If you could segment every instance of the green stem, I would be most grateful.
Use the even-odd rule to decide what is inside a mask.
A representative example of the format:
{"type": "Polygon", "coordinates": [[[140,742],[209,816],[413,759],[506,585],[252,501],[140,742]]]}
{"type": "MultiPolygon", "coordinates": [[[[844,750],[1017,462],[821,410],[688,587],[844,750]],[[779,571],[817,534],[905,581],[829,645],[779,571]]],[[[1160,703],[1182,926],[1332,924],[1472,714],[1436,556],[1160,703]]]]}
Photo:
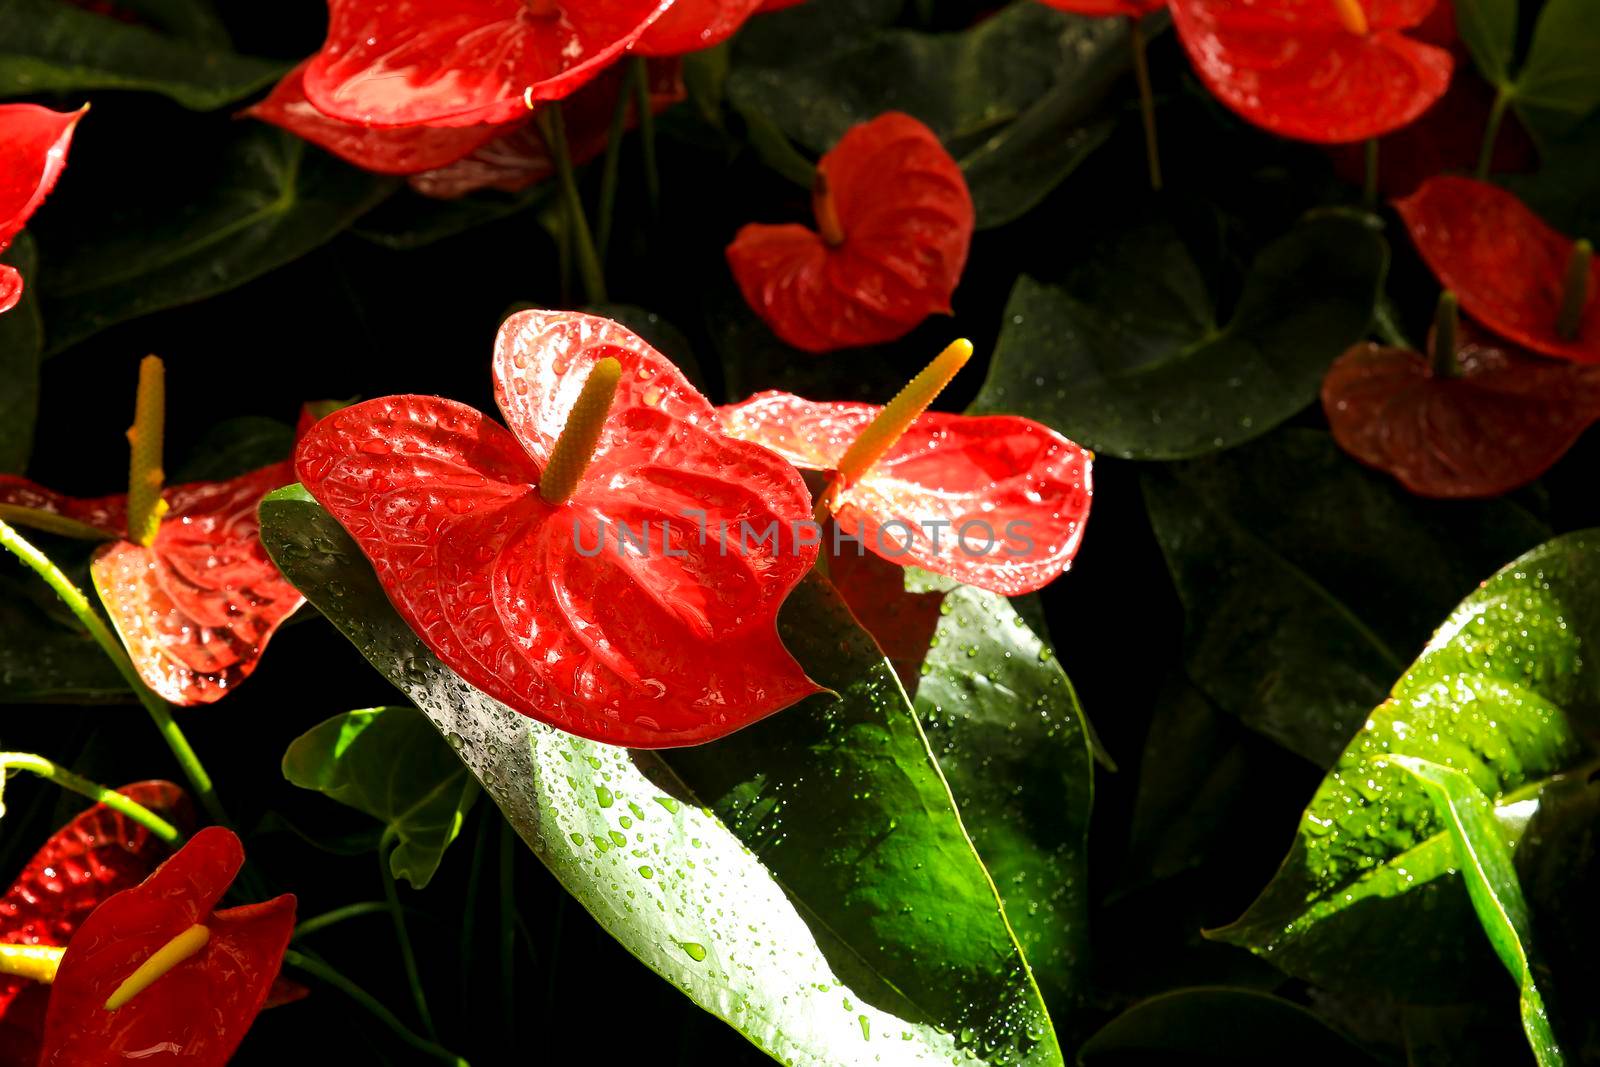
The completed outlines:
{"type": "Polygon", "coordinates": [[[584,210],[571,159],[560,104],[552,103],[543,107],[538,113],[541,132],[552,155],[565,204],[568,225],[571,230],[587,301],[592,304],[605,303],[607,298],[603,272],[584,210]]]}
{"type": "Polygon", "coordinates": [[[149,830],[156,837],[170,845],[177,845],[183,837],[177,828],[153,812],[120,793],[82,777],[43,757],[26,753],[0,752],[0,777],[7,771],[24,771],[46,779],[63,788],[101,804],[149,830]]]}
{"type": "Polygon", "coordinates": [[[477,915],[487,851],[494,822],[499,820],[499,809],[492,805],[481,805],[465,896],[466,903],[462,919],[458,960],[461,968],[459,983],[463,1019],[471,1020],[474,1016],[474,979],[478,970],[476,956],[477,915]]]}
{"type": "Polygon", "coordinates": [[[515,1044],[515,945],[516,941],[514,892],[516,848],[516,836],[508,820],[502,819],[499,847],[499,903],[500,907],[499,958],[502,1000],[506,1039],[515,1044]]]}
{"type": "Polygon", "coordinates": [[[1433,374],[1436,378],[1451,378],[1460,376],[1460,367],[1458,357],[1458,325],[1459,321],[1457,298],[1451,290],[1445,290],[1440,296],[1436,311],[1431,354],[1433,374]]]}
{"type": "Polygon", "coordinates": [[[343,993],[365,1009],[408,1045],[454,1067],[470,1067],[467,1060],[411,1031],[391,1012],[371,994],[318,958],[291,949],[285,952],[283,962],[343,993]]]}
{"type": "Polygon", "coordinates": [[[1366,140],[1364,147],[1364,163],[1363,207],[1369,211],[1375,211],[1378,205],[1379,181],[1379,142],[1375,136],[1366,140]]]}
{"type": "Polygon", "coordinates": [[[295,926],[292,939],[297,940],[322,931],[347,920],[373,914],[387,914],[390,910],[388,903],[384,901],[369,901],[349,904],[323,913],[306,920],[295,926]]]}
{"type": "Polygon", "coordinates": [[[384,889],[386,905],[392,918],[406,976],[418,1014],[428,1035],[436,1041],[438,1036],[427,1002],[415,956],[398,893],[398,888],[388,860],[395,842],[387,833],[377,852],[384,889]]]}
{"type": "Polygon", "coordinates": [[[639,128],[648,206],[652,218],[658,218],[660,206],[660,186],[657,160],[653,109],[650,87],[650,78],[647,61],[644,56],[635,56],[632,61],[633,65],[632,78],[637,105],[639,128]]]}
{"type": "Polygon", "coordinates": [[[606,259],[611,234],[620,175],[621,147],[626,127],[626,118],[631,101],[631,85],[638,72],[639,67],[630,67],[614,107],[608,134],[607,148],[603,163],[596,240],[599,255],[603,266],[606,259]]]}
{"type": "Polygon", "coordinates": [[[1486,180],[1493,160],[1494,151],[1504,116],[1511,99],[1511,93],[1505,88],[1501,88],[1497,93],[1487,121],[1476,169],[1475,176],[1480,180],[1486,180]]]}
{"type": "Polygon", "coordinates": [[[1135,74],[1139,92],[1150,186],[1153,191],[1160,191],[1163,185],[1152,87],[1146,53],[1146,40],[1140,19],[1136,16],[1129,16],[1130,40],[1135,74]]]}
{"type": "Polygon", "coordinates": [[[0,546],[8,550],[43,579],[65,604],[110,659],[148,713],[188,779],[203,808],[216,824],[231,827],[232,823],[220,803],[209,775],[173,718],[170,706],[148,689],[123,648],[85,596],[46,556],[4,521],[0,519],[0,546]]]}

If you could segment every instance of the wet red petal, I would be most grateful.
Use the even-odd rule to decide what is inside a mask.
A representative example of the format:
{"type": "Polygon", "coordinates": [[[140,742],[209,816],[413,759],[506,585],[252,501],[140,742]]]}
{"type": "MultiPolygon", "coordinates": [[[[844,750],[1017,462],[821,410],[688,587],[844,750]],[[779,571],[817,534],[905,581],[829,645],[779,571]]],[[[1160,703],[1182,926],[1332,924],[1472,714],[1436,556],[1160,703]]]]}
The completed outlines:
{"type": "MultiPolygon", "coordinates": [[[[1066,570],[1079,545],[1092,498],[1091,453],[1037,422],[1014,416],[967,416],[929,411],[920,418],[880,462],[841,495],[833,516],[843,530],[862,538],[868,549],[902,565],[913,564],[980,588],[1010,596],[1037,590],[1066,570]]],[[[870,404],[813,402],[784,393],[768,392],[720,410],[727,432],[767,447],[801,468],[831,471],[857,436],[882,408],[870,404]]]]}
{"type": "Polygon", "coordinates": [[[82,924],[67,948],[51,991],[40,1067],[77,1067],[133,1060],[219,1067],[227,1062],[262,1007],[281,963],[294,923],[295,897],[286,895],[264,903],[213,912],[243,862],[242,845],[233,833],[217,826],[202,830],[140,885],[110,897],[82,924]],[[212,931],[205,946],[113,1013],[103,1009],[104,1002],[133,971],[166,942],[198,922],[212,931]]]}
{"type": "MultiPolygon", "coordinates": [[[[0,105],[0,252],[4,252],[53,188],[65,164],[74,128],[85,110],[64,113],[29,104],[0,105]]],[[[24,283],[20,273],[12,267],[0,264],[0,313],[10,310],[19,302],[24,283]]]]}
{"type": "Polygon", "coordinates": [[[0,508],[22,508],[65,518],[100,531],[108,538],[124,536],[127,527],[126,494],[95,498],[75,498],[58,493],[18,476],[0,474],[0,508]]]}
{"type": "Polygon", "coordinates": [[[1170,0],[1175,27],[1199,75],[1214,95],[1250,122],[1282,136],[1321,143],[1347,143],[1385,134],[1414,120],[1446,91],[1454,64],[1448,52],[1402,34],[1426,18],[1435,0],[1362,0],[1370,32],[1361,35],[1343,28],[1332,0],[1170,0]]]}
{"type": "Polygon", "coordinates": [[[1556,332],[1568,261],[1575,243],[1546,225],[1513,194],[1488,183],[1460,177],[1437,177],[1426,182],[1413,195],[1395,203],[1420,254],[1445,288],[1455,291],[1463,310],[1494,332],[1536,352],[1582,362],[1600,362],[1600,259],[1591,264],[1590,298],[1575,338],[1567,340],[1556,332]]]}
{"type": "Polygon", "coordinates": [[[1497,496],[1534,480],[1555,463],[1600,415],[1600,368],[1553,361],[1529,354],[1466,328],[1458,352],[1460,377],[1435,378],[1427,361],[1419,352],[1364,343],[1349,350],[1331,367],[1322,387],[1322,402],[1336,440],[1345,451],[1365,463],[1392,475],[1413,492],[1428,497],[1465,498],[1497,496]]]}
{"type": "Polygon", "coordinates": [[[728,38],[753,14],[762,7],[763,0],[675,0],[672,6],[639,40],[636,51],[647,56],[674,56],[715,46],[728,38]]]}
{"type": "MultiPolygon", "coordinates": [[[[55,833],[27,864],[0,903],[0,943],[64,946],[93,910],[110,895],[138,884],[169,854],[169,847],[141,826],[102,805],[92,806],[55,833]]],[[[36,1067],[50,988],[18,977],[0,975],[0,1067],[36,1067]]],[[[169,782],[151,781],[122,786],[118,791],[179,826],[188,827],[194,817],[183,789],[169,782]]]]}
{"type": "Polygon", "coordinates": [[[905,588],[905,569],[873,553],[857,553],[852,545],[844,543],[840,553],[829,558],[829,580],[845,600],[858,622],[867,630],[896,671],[907,693],[914,696],[920,679],[920,672],[941,617],[942,593],[908,593],[905,588]]]}
{"type": "Polygon", "coordinates": [[[576,734],[632,748],[695,744],[726,734],[817,691],[776,637],[776,610],[814,561],[816,547],[796,544],[795,525],[809,517],[809,497],[796,471],[765,449],[723,435],[714,410],[666,359],[616,323],[580,314],[530,311],[508,319],[495,346],[496,394],[513,433],[463,405],[431,397],[389,397],[346,408],[313,428],[296,453],[299,478],[361,544],[398,611],[442,660],[469,682],[522,713],[576,734]],[[622,362],[622,379],[593,461],[568,503],[554,508],[540,500],[534,485],[593,362],[608,356],[622,362]],[[740,523],[778,530],[777,540],[739,552],[740,523]],[[638,539],[650,523],[643,551],[619,551],[619,523],[638,539]],[[725,552],[716,531],[724,521],[732,527],[725,552]],[[701,521],[711,530],[705,545],[698,538],[701,521]],[[594,551],[603,523],[607,545],[594,551]]]}
{"type": "Polygon", "coordinates": [[[376,128],[349,123],[324,115],[307,100],[301,81],[310,61],[304,62],[286,75],[267,97],[243,113],[283,128],[364,169],[385,174],[416,174],[452,164],[516,127],[504,125],[433,127],[420,125],[397,128],[376,128]]]}
{"type": "Polygon", "coordinates": [[[581,3],[552,0],[553,14],[539,15],[527,0],[330,0],[329,32],[322,49],[312,60],[304,76],[304,91],[317,109],[341,121],[374,126],[444,125],[461,126],[501,123],[525,117],[529,103],[565,98],[632,46],[657,17],[664,0],[585,0],[581,3]]]}
{"type": "Polygon", "coordinates": [[[0,314],[8,311],[15,307],[20,300],[23,288],[23,280],[21,274],[12,266],[0,262],[0,314]]]}
{"type": "MultiPolygon", "coordinates": [[[[528,121],[504,128],[505,133],[451,164],[413,176],[408,184],[420,194],[442,199],[452,199],[486,187],[514,193],[551,177],[555,166],[536,123],[528,121]]],[[[563,102],[562,107],[569,150],[575,164],[583,164],[605,152],[609,138],[609,127],[619,92],[627,85],[627,68],[619,65],[605,72],[563,102]]],[[[658,112],[685,98],[680,63],[674,59],[651,60],[648,65],[653,112],[658,112]]],[[[636,113],[631,108],[627,120],[630,129],[637,122],[636,113]]]]}
{"type": "Polygon", "coordinates": [[[830,248],[817,233],[799,225],[744,225],[727,249],[727,258],[748,304],[785,342],[812,353],[885,342],[901,337],[933,313],[946,312],[964,266],[974,227],[974,207],[959,168],[930,130],[911,116],[890,112],[851,129],[818,164],[834,197],[845,240],[830,248]]]}

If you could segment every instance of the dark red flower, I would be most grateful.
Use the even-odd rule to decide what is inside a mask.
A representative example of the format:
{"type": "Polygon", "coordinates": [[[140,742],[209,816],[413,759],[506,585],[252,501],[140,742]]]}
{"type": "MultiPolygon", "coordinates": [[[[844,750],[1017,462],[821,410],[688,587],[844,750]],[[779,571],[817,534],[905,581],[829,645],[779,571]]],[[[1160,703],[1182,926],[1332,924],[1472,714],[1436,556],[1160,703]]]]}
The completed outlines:
{"type": "Polygon", "coordinates": [[[648,56],[674,56],[715,46],[730,37],[753,14],[762,8],[763,0],[674,0],[672,6],[640,38],[635,51],[648,56]]]}
{"type": "Polygon", "coordinates": [[[108,898],[83,922],[69,942],[50,991],[40,1067],[81,1067],[130,1061],[180,1063],[194,1067],[220,1067],[228,1061],[266,1000],[293,930],[296,899],[291,895],[221,911],[213,911],[242,865],[245,856],[237,836],[222,827],[203,829],[142,883],[108,898]],[[197,926],[204,930],[191,952],[120,1006],[108,1010],[107,1003],[150,958],[180,937],[191,938],[197,926]]]}
{"type": "Polygon", "coordinates": [[[1417,495],[1444,498],[1494,497],[1530,482],[1550,468],[1600,415],[1600,368],[1561,362],[1530,355],[1463,324],[1455,377],[1435,373],[1428,359],[1416,351],[1362,343],[1335,361],[1322,385],[1322,402],[1336,441],[1345,451],[1366,464],[1390,474],[1417,495]]]}
{"type": "MultiPolygon", "coordinates": [[[[29,104],[0,105],[0,253],[4,252],[53,188],[65,164],[74,128],[86,109],[64,113],[29,104]]],[[[11,310],[20,299],[24,282],[17,270],[7,264],[0,264],[0,313],[11,310]]]]}
{"type": "Polygon", "coordinates": [[[296,469],[305,487],[349,531],[373,564],[394,606],[437,656],[466,680],[517,711],[581,736],[636,748],[696,744],[724,735],[817,691],[776,637],[776,611],[816,558],[806,532],[810,498],[798,474],[776,455],[723,433],[715,409],[666,358],[617,323],[578,313],[530,311],[511,316],[501,328],[493,361],[497,400],[510,431],[469,407],[436,397],[396,396],[361,403],[326,418],[305,436],[296,453],[296,469]],[[547,503],[537,488],[588,377],[620,363],[620,382],[586,469],[562,503],[547,503]],[[636,541],[625,551],[620,543],[624,524],[636,541]]]}
{"type": "Polygon", "coordinates": [[[1589,263],[1587,298],[1570,337],[1558,328],[1566,298],[1567,278],[1576,243],[1549,227],[1513,194],[1488,183],[1461,177],[1437,177],[1423,184],[1413,195],[1394,203],[1421,255],[1443,286],[1457,293],[1462,309],[1495,333],[1535,352],[1581,362],[1600,362],[1600,303],[1591,295],[1600,291],[1600,263],[1589,263]]]}
{"type": "Polygon", "coordinates": [[[1405,35],[1428,15],[1436,0],[1170,0],[1174,26],[1199,75],[1215,96],[1250,122],[1281,136],[1322,143],[1347,143],[1382,135],[1412,122],[1447,90],[1453,65],[1449,53],[1405,35]]]}
{"type": "MultiPolygon", "coordinates": [[[[58,831],[33,856],[0,902],[0,944],[65,946],[86,918],[110,895],[138,884],[171,852],[168,846],[144,827],[102,805],[94,805],[58,831]]],[[[21,977],[0,974],[0,1067],[37,1067],[50,987],[21,977]]],[[[192,812],[185,793],[171,782],[151,781],[126,785],[117,791],[182,828],[192,823],[192,812]]]]}
{"type": "Polygon", "coordinates": [[[947,313],[967,256],[975,221],[973,204],[960,169],[929,128],[910,116],[892,111],[851,129],[818,164],[815,203],[819,232],[797,224],[743,226],[727,249],[727,259],[749,306],[787,343],[813,353],[899,339],[933,313],[947,313]]]}
{"type": "Polygon", "coordinates": [[[1102,17],[1123,16],[1137,18],[1161,9],[1167,5],[1167,0],[1040,0],[1046,5],[1059,10],[1090,17],[1102,17]]]}
{"type": "Polygon", "coordinates": [[[329,0],[329,29],[325,43],[303,74],[304,93],[318,110],[341,121],[370,126],[471,126],[502,123],[523,117],[534,104],[569,96],[635,44],[671,0],[341,0],[329,0]]]}
{"type": "MultiPolygon", "coordinates": [[[[1006,596],[1039,590],[1067,569],[1080,543],[1092,498],[1091,453],[1042,425],[1018,416],[969,416],[926,411],[882,458],[837,498],[831,513],[842,531],[860,539],[867,549],[901,565],[912,564],[1006,596]]],[[[835,470],[847,449],[883,409],[871,404],[813,402],[787,393],[766,392],[720,410],[728,433],[762,445],[804,470],[835,470]]],[[[846,542],[840,551],[856,551],[846,542]]]]}

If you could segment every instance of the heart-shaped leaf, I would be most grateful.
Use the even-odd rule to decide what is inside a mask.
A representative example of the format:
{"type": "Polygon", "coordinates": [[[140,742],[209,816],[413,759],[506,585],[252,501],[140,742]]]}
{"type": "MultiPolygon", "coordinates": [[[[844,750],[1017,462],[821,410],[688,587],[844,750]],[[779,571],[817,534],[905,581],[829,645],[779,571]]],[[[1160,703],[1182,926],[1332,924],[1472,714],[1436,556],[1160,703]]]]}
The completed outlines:
{"type": "Polygon", "coordinates": [[[1370,216],[1324,211],[1307,217],[1257,256],[1229,322],[1220,325],[1205,278],[1170,224],[1145,221],[1095,248],[1061,287],[1021,276],[1007,306],[989,375],[972,407],[973,413],[1014,413],[1040,420],[1088,448],[1131,459],[1179,459],[1222,450],[1263,434],[1314,400],[1325,370],[1334,358],[1365,334],[1385,272],[1388,248],[1370,216]]]}
{"type": "Polygon", "coordinates": [[[1508,86],[1516,42],[1518,10],[1518,0],[1453,0],[1452,5],[1457,32],[1469,51],[1478,69],[1487,80],[1498,87],[1508,86]]]}
{"type": "Polygon", "coordinates": [[[711,745],[665,753],[633,753],[553,731],[482,696],[441,666],[393,611],[361,553],[338,525],[296,486],[262,502],[263,540],[282,569],[376,666],[426,712],[536,854],[615,938],[694,1000],[780,1060],[816,1064],[892,1059],[898,1063],[948,1062],[964,1052],[983,1063],[1061,1064],[1061,1053],[1033,981],[905,697],[890,669],[823,580],[809,579],[792,595],[780,623],[786,641],[814,677],[842,695],[819,696],[711,745]]]}
{"type": "Polygon", "coordinates": [[[283,776],[297,786],[318,791],[343,804],[369,814],[386,824],[385,838],[396,844],[389,856],[390,871],[419,890],[429,882],[478,794],[477,783],[425,715],[413,708],[401,706],[352,711],[326,720],[291,743],[282,760],[283,776]]]}
{"type": "Polygon", "coordinates": [[[50,244],[51,254],[43,305],[49,350],[55,353],[112,324],[221,293],[290,262],[330,239],[393,190],[392,181],[353,169],[287,133],[263,126],[241,126],[209,164],[175,181],[168,176],[151,196],[105,196],[88,203],[78,197],[74,211],[53,213],[50,244]]]}
{"type": "Polygon", "coordinates": [[[84,631],[52,616],[39,599],[55,597],[38,582],[20,582],[0,575],[0,704],[70,703],[74,704],[127,702],[133,699],[127,684],[100,647],[84,631]]]}
{"type": "Polygon", "coordinates": [[[20,302],[10,311],[0,315],[0,379],[6,386],[0,393],[0,473],[23,473],[31,453],[39,401],[39,369],[43,345],[43,331],[38,308],[38,276],[36,248],[30,236],[23,232],[0,259],[21,272],[25,285],[20,302]]]}
{"type": "Polygon", "coordinates": [[[1199,987],[1176,990],[1142,1001],[1108,1023],[1085,1042],[1079,1056],[1084,1067],[1101,1065],[1206,1062],[1238,1064],[1279,1064],[1296,1060],[1313,1048],[1319,1058],[1351,1066],[1376,1063],[1347,1038],[1300,1005],[1267,994],[1241,988],[1199,987]]]}
{"type": "Polygon", "coordinates": [[[1411,757],[1458,769],[1490,798],[1508,840],[1520,836],[1545,786],[1579,763],[1584,753],[1575,730],[1592,727],[1600,710],[1600,665],[1588,651],[1600,637],[1600,530],[1557,537],[1507,565],[1461,603],[1357,734],[1317,790],[1302,817],[1294,844],[1275,878],[1239,920],[1210,936],[1257,951],[1286,972],[1331,989],[1385,990],[1415,1000],[1449,999],[1493,973],[1459,877],[1456,845],[1421,783],[1394,764],[1395,757],[1411,757]]]}
{"type": "Polygon", "coordinates": [[[1288,428],[1228,454],[1145,471],[1142,481],[1152,524],[1187,613],[1185,660],[1189,676],[1213,702],[1251,727],[1324,768],[1330,766],[1443,613],[1503,562],[1548,538],[1548,529],[1510,501],[1438,502],[1421,500],[1344,456],[1326,433],[1288,428]]]}
{"type": "Polygon", "coordinates": [[[219,108],[268,86],[288,68],[286,63],[235,55],[217,38],[218,26],[201,15],[167,10],[156,22],[179,35],[169,36],[151,28],[92,13],[67,0],[0,0],[0,22],[7,30],[0,44],[0,97],[52,92],[81,93],[86,90],[120,89],[158,92],[195,111],[219,108]]]}
{"type": "Polygon", "coordinates": [[[1600,23],[1589,0],[1547,0],[1539,14],[1529,51],[1512,89],[1512,99],[1520,117],[1536,132],[1550,137],[1570,130],[1600,106],[1600,66],[1594,59],[1600,48],[1600,23]]]}

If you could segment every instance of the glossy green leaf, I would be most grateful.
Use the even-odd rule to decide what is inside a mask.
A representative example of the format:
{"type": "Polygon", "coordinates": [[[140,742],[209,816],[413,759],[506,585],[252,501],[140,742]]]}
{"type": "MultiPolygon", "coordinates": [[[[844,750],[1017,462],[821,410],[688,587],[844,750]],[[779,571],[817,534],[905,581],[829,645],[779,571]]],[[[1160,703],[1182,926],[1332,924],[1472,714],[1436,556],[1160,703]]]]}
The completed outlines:
{"type": "Polygon", "coordinates": [[[712,745],[666,753],[631,753],[553,731],[480,695],[439,664],[394,613],[364,558],[338,525],[296,486],[263,501],[263,541],[284,572],[438,727],[536,854],[609,932],[642,961],[776,1058],[805,1065],[850,1062],[947,1063],[966,1055],[985,1063],[1061,1064],[1057,1041],[987,874],[978,860],[899,683],[824,581],[812,578],[791,597],[781,622],[785,638],[813,676],[843,696],[820,696],[712,745]]]}
{"type": "Polygon", "coordinates": [[[1452,5],[1457,31],[1483,77],[1495,85],[1509,87],[1511,82],[1510,71],[1515,52],[1519,0],[1454,0],[1452,5]]]}
{"type": "Polygon", "coordinates": [[[1227,454],[1142,471],[1149,516],[1185,608],[1185,663],[1190,677],[1218,708],[1322,767],[1330,766],[1442,615],[1503,562],[1535,546],[1550,535],[1544,526],[1511,501],[1439,502],[1416,499],[1390,480],[1351,461],[1324,433],[1288,428],[1227,454]]]}
{"type": "Polygon", "coordinates": [[[332,238],[391,191],[392,180],[363,173],[275,128],[242,124],[204,167],[166,182],[155,202],[140,196],[78,203],[69,220],[51,219],[51,254],[43,305],[50,352],[61,350],[112,324],[221,293],[296,259],[332,238]]]}
{"type": "Polygon", "coordinates": [[[74,704],[130,702],[133,698],[127,685],[103,651],[81,628],[52,614],[54,594],[30,575],[18,580],[0,574],[0,704],[70,703],[74,704]]]}
{"type": "Polygon", "coordinates": [[[388,859],[392,873],[420,890],[432,879],[447,846],[455,839],[478,791],[477,783],[425,715],[413,708],[402,706],[352,711],[324,721],[292,742],[281,761],[284,777],[296,786],[320,792],[343,804],[369,814],[386,824],[385,838],[396,844],[388,859]]]}
{"type": "Polygon", "coordinates": [[[1191,1062],[1274,1065],[1300,1061],[1310,1055],[1318,1062],[1358,1065],[1376,1063],[1352,1041],[1306,1009],[1285,999],[1247,989],[1219,987],[1200,987],[1175,990],[1138,1003],[1091,1036],[1080,1049],[1080,1062],[1084,1067],[1191,1062]]]}
{"type": "Polygon", "coordinates": [[[1514,85],[1513,100],[1520,116],[1539,134],[1558,134],[1574,127],[1600,105],[1600,66],[1595,57],[1600,54],[1600,21],[1590,0],[1548,0],[1540,12],[1527,57],[1514,85]]]}
{"type": "Polygon", "coordinates": [[[210,0],[118,0],[117,7],[133,14],[143,23],[185,40],[226,50],[231,48],[230,38],[226,28],[210,0]]]}
{"type": "Polygon", "coordinates": [[[1559,536],[1506,566],[1460,604],[1370,717],[1314,794],[1280,871],[1242,918],[1210,936],[1257,951],[1288,973],[1333,989],[1387,990],[1417,1000],[1445,1000],[1484,981],[1487,956],[1458,877],[1455,844],[1422,786],[1396,766],[1374,766],[1374,758],[1413,757],[1455,767],[1492,799],[1509,839],[1518,838],[1546,786],[1580,761],[1584,752],[1575,730],[1592,727],[1600,714],[1600,665],[1588,651],[1600,637],[1600,530],[1559,536]]]}
{"type": "Polygon", "coordinates": [[[120,89],[158,92],[194,110],[211,110],[230,104],[274,82],[289,67],[287,63],[235,55],[217,38],[218,27],[199,14],[170,11],[162,22],[183,34],[170,37],[151,28],[92,13],[66,0],[0,0],[0,25],[6,28],[0,40],[0,97],[50,92],[81,93],[89,90],[120,89]]]}
{"type": "Polygon", "coordinates": [[[1387,246],[1369,216],[1326,211],[1308,216],[1258,256],[1227,325],[1219,324],[1205,277],[1170,225],[1146,221],[1075,258],[1080,264],[1062,287],[1020,277],[1008,302],[988,377],[971,411],[1020,414],[1046,423],[1082,445],[1126,459],[1179,459],[1220,451],[1261,435],[1312,402],[1331,360],[1365,334],[1386,268],[1387,246]]]}
{"type": "Polygon", "coordinates": [[[22,232],[1,259],[22,273],[25,288],[18,306],[0,316],[0,379],[6,386],[0,393],[0,473],[23,473],[31,454],[39,403],[39,371],[43,345],[43,333],[37,298],[39,277],[36,248],[30,236],[22,232]]]}
{"type": "Polygon", "coordinates": [[[1530,961],[1532,930],[1529,911],[1518,880],[1511,848],[1501,830],[1494,806],[1465,772],[1414,756],[1394,755],[1375,762],[1375,766],[1394,765],[1416,779],[1433,799],[1439,822],[1446,826],[1475,912],[1494,949],[1518,986],[1523,1028],[1540,1067],[1558,1067],[1565,1062],[1554,1035],[1530,961]]]}
{"type": "Polygon", "coordinates": [[[404,189],[361,218],[351,229],[355,235],[386,248],[401,251],[417,249],[482,226],[509,218],[524,211],[539,209],[556,201],[556,187],[554,182],[541,182],[514,194],[493,190],[481,190],[454,200],[438,200],[404,189]]]}
{"type": "Polygon", "coordinates": [[[219,423],[209,429],[189,452],[188,459],[172,473],[173,482],[229,479],[286,459],[293,450],[294,429],[284,422],[261,416],[239,416],[219,423]]]}

